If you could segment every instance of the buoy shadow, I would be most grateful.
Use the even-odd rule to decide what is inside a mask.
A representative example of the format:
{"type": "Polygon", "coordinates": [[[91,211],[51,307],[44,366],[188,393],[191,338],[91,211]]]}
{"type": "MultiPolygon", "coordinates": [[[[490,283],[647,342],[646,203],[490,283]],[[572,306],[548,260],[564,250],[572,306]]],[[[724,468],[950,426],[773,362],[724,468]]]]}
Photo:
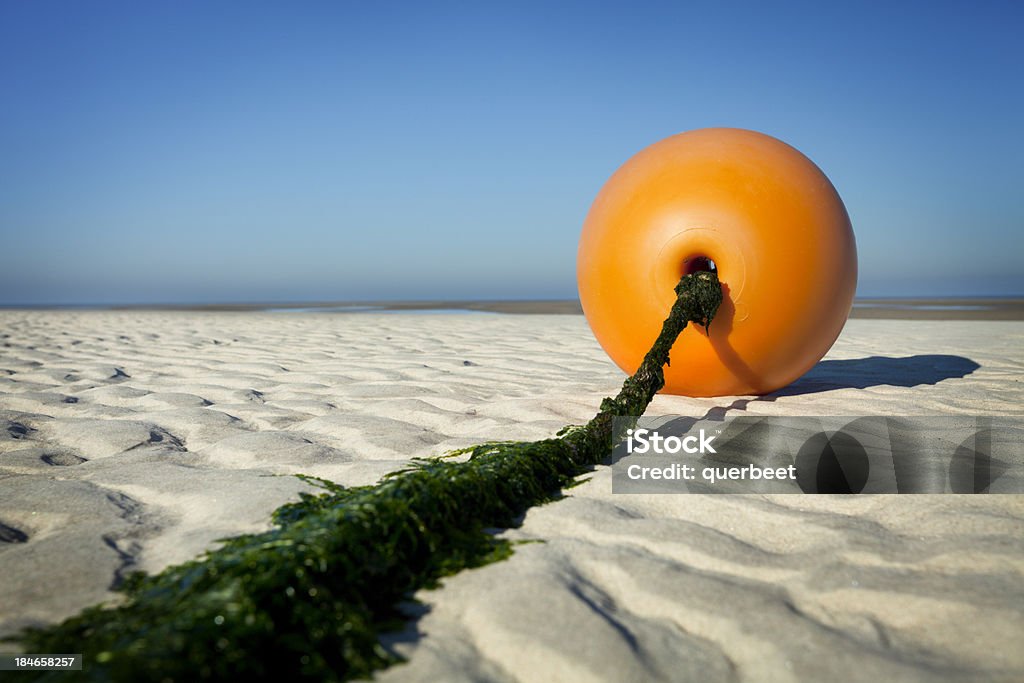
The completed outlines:
{"type": "Polygon", "coordinates": [[[879,386],[889,386],[909,388],[924,385],[933,385],[945,380],[963,378],[981,367],[977,362],[962,356],[942,354],[924,354],[904,357],[873,356],[864,358],[821,361],[804,375],[788,386],[765,395],[761,398],[803,395],[848,388],[863,389],[879,386]]]}
{"type": "Polygon", "coordinates": [[[788,386],[770,393],[737,399],[727,406],[712,406],[701,418],[682,418],[695,422],[699,420],[722,421],[730,412],[745,411],[751,402],[772,402],[779,398],[812,394],[841,389],[864,389],[879,386],[891,386],[909,388],[924,385],[933,385],[946,380],[963,378],[981,367],[977,362],[962,356],[939,354],[923,354],[909,357],[894,357],[872,356],[863,359],[822,360],[803,376],[788,386]]]}

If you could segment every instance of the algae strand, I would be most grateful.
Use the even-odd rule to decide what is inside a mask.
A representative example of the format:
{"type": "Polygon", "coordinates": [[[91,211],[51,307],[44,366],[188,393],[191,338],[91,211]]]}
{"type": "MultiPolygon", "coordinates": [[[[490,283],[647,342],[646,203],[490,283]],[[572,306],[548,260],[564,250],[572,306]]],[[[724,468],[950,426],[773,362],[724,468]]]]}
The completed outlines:
{"type": "Polygon", "coordinates": [[[121,588],[125,603],[115,607],[95,606],[57,625],[24,631],[16,640],[29,652],[83,652],[82,671],[40,673],[39,679],[190,681],[202,679],[309,677],[327,681],[365,677],[399,660],[380,645],[379,635],[405,620],[397,605],[420,588],[433,586],[445,575],[509,555],[509,544],[496,539],[487,529],[512,526],[529,507],[551,500],[609,454],[617,435],[613,433],[614,417],[639,417],[664,383],[663,369],[676,338],[690,321],[709,326],[722,297],[716,274],[703,271],[682,277],[673,307],[649,353],[615,398],[605,398],[597,415],[587,425],[571,427],[544,441],[483,444],[464,451],[470,458],[461,461],[443,457],[420,460],[373,486],[346,488],[315,479],[326,491],[281,507],[273,514],[274,527],[267,532],[235,537],[197,559],[150,576],[135,574],[121,588]]]}

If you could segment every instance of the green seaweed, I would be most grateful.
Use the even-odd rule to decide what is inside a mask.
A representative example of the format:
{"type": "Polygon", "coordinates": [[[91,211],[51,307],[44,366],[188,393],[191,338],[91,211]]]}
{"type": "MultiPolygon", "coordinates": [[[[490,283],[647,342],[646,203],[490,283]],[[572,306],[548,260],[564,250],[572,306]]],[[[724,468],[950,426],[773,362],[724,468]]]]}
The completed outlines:
{"type": "Polygon", "coordinates": [[[618,435],[613,433],[614,417],[639,417],[664,383],[663,369],[677,336],[691,320],[707,327],[721,302],[721,290],[715,273],[701,272],[681,278],[672,310],[651,350],[615,398],[605,398],[597,415],[587,425],[565,428],[556,437],[534,442],[487,443],[460,451],[465,461],[443,456],[415,461],[408,469],[386,476],[375,486],[344,488],[325,480],[305,478],[325,490],[321,495],[302,494],[300,501],[282,506],[274,514],[272,530],[233,538],[199,558],[152,575],[134,574],[122,584],[123,605],[92,607],[58,625],[24,631],[17,639],[27,652],[83,652],[83,671],[41,673],[40,679],[191,681],[199,679],[312,677],[329,681],[365,677],[400,660],[380,645],[379,634],[402,626],[406,619],[397,606],[420,588],[433,586],[445,575],[507,557],[513,548],[488,531],[515,526],[529,507],[552,500],[607,456],[618,435]]]}

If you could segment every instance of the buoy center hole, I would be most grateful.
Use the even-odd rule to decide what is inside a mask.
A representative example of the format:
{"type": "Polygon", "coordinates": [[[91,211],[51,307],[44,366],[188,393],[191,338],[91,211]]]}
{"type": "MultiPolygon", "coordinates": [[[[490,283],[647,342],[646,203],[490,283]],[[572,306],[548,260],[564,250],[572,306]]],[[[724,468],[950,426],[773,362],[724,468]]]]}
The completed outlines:
{"type": "Polygon", "coordinates": [[[699,272],[710,272],[717,273],[717,266],[713,260],[703,255],[697,255],[684,260],[683,267],[683,275],[690,275],[699,272]]]}

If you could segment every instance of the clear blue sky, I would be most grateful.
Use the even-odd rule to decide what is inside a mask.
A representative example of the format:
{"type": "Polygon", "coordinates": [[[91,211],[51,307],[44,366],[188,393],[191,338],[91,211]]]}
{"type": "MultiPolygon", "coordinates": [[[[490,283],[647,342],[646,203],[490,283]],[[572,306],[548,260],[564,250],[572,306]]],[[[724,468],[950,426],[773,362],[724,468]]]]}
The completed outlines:
{"type": "Polygon", "coordinates": [[[581,223],[597,191],[615,169],[640,148],[678,131],[709,126],[749,127],[781,138],[809,155],[832,179],[851,213],[860,249],[860,295],[1024,294],[1024,4],[1017,2],[809,2],[770,8],[773,3],[274,2],[63,2],[0,0],[0,233],[5,254],[0,272],[0,303],[84,303],[434,298],[565,298],[575,296],[575,251],[581,223]]]}

